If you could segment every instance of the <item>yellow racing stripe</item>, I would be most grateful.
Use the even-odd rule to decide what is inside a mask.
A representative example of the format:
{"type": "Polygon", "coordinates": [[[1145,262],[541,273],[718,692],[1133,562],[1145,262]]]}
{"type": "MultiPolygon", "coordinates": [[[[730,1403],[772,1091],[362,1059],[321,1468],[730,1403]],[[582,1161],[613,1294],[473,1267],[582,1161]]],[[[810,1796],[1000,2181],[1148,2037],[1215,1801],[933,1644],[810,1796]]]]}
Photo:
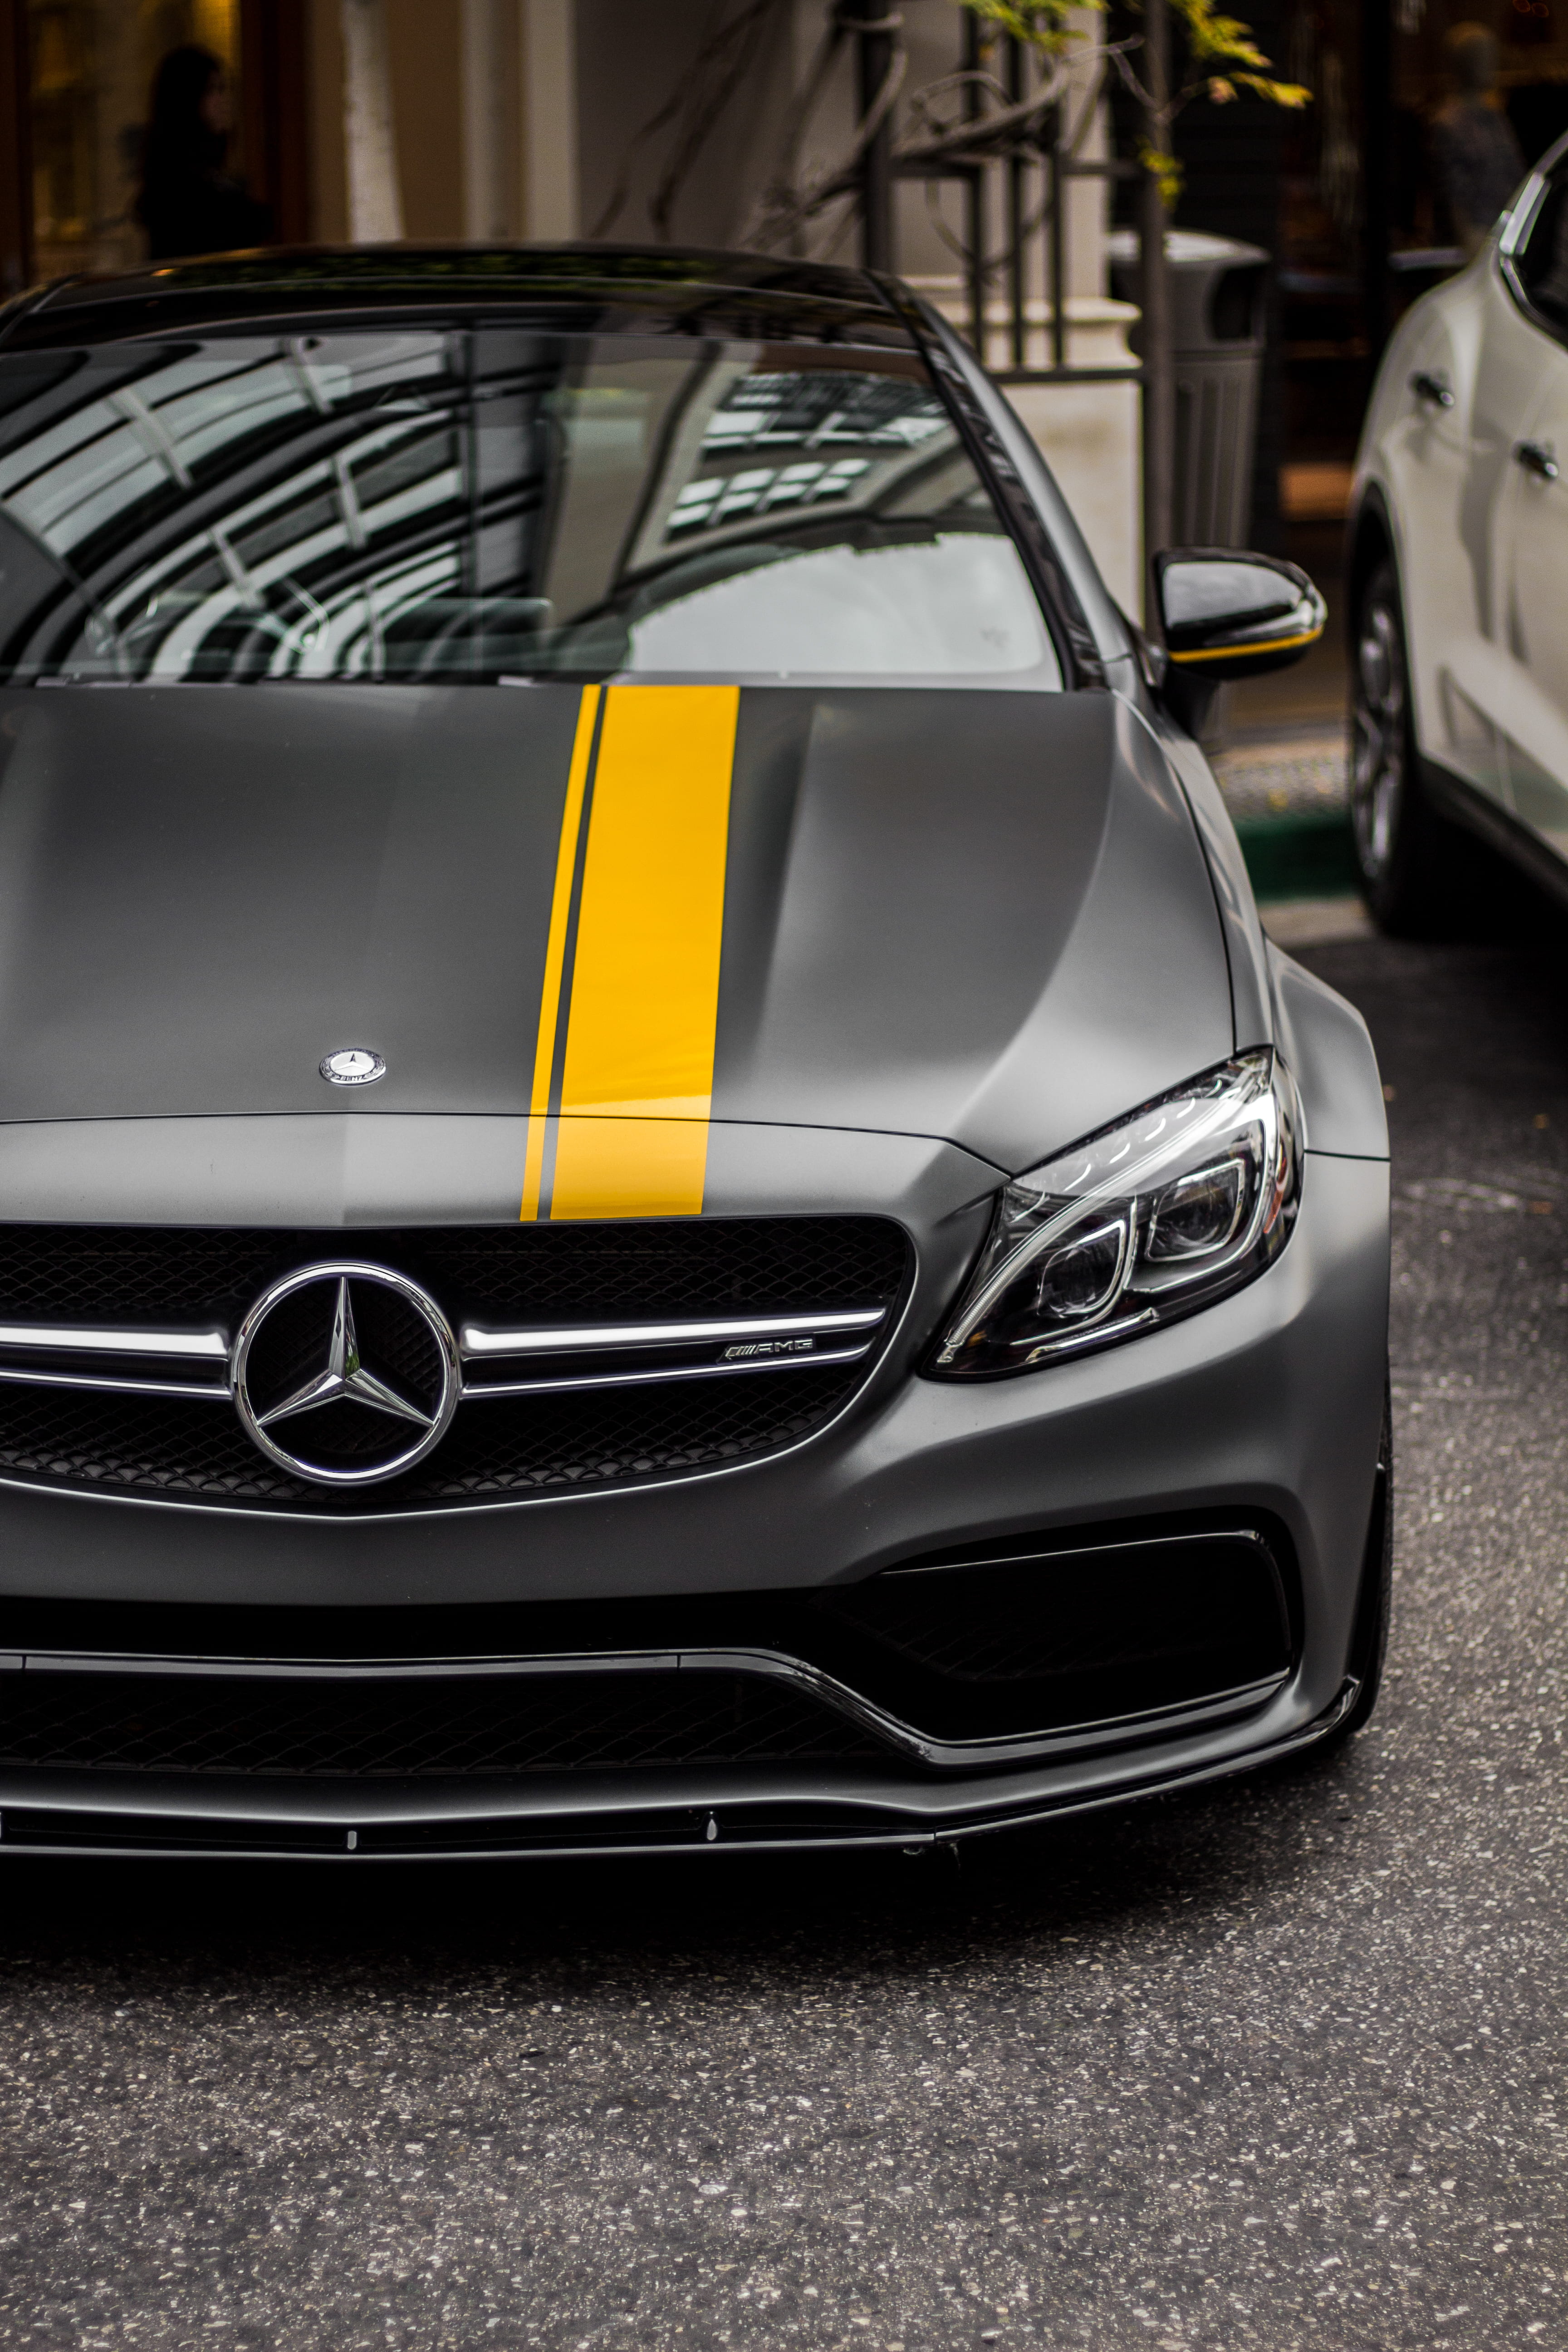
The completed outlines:
{"type": "Polygon", "coordinates": [[[731,776],[739,705],[738,687],[649,685],[608,688],[595,770],[570,992],[564,1068],[549,1216],[555,1219],[698,1214],[702,1207],[710,1116],[731,776]]]}
{"type": "Polygon", "coordinates": [[[587,686],[582,693],[560,834],[547,945],[531,1097],[521,1219],[529,1222],[538,1217],[552,1069],[554,1064],[569,921],[582,814],[601,691],[598,686],[587,686]]]}

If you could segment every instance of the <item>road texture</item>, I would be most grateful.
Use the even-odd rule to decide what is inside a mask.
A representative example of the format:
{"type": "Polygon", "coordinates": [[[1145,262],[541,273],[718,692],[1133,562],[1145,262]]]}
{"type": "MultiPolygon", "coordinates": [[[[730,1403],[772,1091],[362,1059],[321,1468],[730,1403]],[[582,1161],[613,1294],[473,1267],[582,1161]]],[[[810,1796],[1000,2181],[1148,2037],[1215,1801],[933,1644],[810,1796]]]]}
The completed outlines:
{"type": "Polygon", "coordinates": [[[1523,916],[1466,945],[1343,941],[1306,957],[1366,1010],[1384,1055],[1395,1139],[1394,1389],[1400,1486],[1394,1672],[1375,1725],[1340,1759],[987,1847],[959,1864],[900,1857],[396,1874],[9,1864],[0,1883],[0,2345],[46,2347],[559,2347],[565,2352],[849,2346],[920,2352],[994,2344],[1104,2352],[1568,2352],[1568,2154],[1562,2127],[1568,1822],[1563,1743],[1568,1500],[1568,931],[1523,916]]]}

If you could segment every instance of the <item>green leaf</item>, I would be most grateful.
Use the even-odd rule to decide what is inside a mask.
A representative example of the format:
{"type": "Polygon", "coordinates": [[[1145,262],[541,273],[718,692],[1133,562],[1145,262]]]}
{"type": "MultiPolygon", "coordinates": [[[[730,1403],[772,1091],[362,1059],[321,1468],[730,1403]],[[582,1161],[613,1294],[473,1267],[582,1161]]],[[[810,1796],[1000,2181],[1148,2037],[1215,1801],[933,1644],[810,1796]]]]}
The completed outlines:
{"type": "MultiPolygon", "coordinates": [[[[1060,55],[1072,43],[1087,37],[1071,21],[1074,9],[1070,0],[960,0],[958,4],[994,31],[1052,56],[1060,55]]],[[[1094,13],[1103,13],[1108,0],[1077,0],[1078,6],[1094,13]]]]}
{"type": "MultiPolygon", "coordinates": [[[[1214,0],[1171,0],[1171,5],[1184,29],[1189,52],[1202,79],[1177,96],[1174,111],[1191,97],[1205,93],[1214,103],[1227,103],[1237,97],[1239,84],[1269,103],[1291,110],[1311,103],[1311,92],[1302,86],[1272,79],[1264,70],[1272,61],[1258,48],[1250,26],[1239,19],[1220,14],[1214,0]],[[1215,67],[1231,68],[1219,73],[1206,69],[1215,67]]],[[[959,5],[1000,36],[1013,38],[1056,58],[1088,37],[1072,20],[1075,0],[957,0],[959,5]]],[[[1142,155],[1146,168],[1159,172],[1170,203],[1181,185],[1180,169],[1173,157],[1152,163],[1142,155]]],[[[1076,0],[1079,7],[1103,14],[1108,0],[1076,0]]]]}
{"type": "Polygon", "coordinates": [[[1274,81],[1251,73],[1242,72],[1235,76],[1236,80],[1250,88],[1270,103],[1289,110],[1300,109],[1311,103],[1313,93],[1305,86],[1274,81]]]}
{"type": "Polygon", "coordinates": [[[1158,179],[1162,201],[1168,213],[1173,208],[1180,195],[1184,181],[1184,168],[1179,158],[1173,153],[1158,149],[1144,137],[1139,141],[1138,159],[1144,170],[1158,179]]]}

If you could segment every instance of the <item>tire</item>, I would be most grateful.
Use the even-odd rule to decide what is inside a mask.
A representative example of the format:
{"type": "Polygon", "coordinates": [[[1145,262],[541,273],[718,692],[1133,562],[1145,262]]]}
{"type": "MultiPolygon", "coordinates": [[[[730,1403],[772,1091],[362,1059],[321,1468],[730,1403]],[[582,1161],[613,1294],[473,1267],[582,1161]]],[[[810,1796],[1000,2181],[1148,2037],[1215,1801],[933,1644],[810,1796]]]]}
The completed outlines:
{"type": "Polygon", "coordinates": [[[1354,1702],[1345,1717],[1310,1752],[1319,1759],[1336,1752],[1367,1724],[1375,1708],[1384,1675],[1392,1612],[1394,1495],[1391,1397],[1386,1384],[1384,1417],[1357,1607],[1346,1671],[1360,1684],[1354,1702]]]}
{"type": "Polygon", "coordinates": [[[1378,928],[1391,934],[1416,935],[1442,926],[1453,902],[1453,832],[1432,810],[1422,784],[1414,735],[1404,621],[1396,571],[1386,557],[1370,574],[1358,600],[1353,642],[1350,759],[1350,810],[1362,893],[1378,928]]]}

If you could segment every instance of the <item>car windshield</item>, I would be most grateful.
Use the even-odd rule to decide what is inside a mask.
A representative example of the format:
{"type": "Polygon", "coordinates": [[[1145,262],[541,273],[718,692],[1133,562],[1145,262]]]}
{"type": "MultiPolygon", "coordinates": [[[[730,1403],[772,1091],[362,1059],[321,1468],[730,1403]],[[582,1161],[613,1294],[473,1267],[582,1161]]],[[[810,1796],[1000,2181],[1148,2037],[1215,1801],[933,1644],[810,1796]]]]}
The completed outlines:
{"type": "Polygon", "coordinates": [[[243,334],[0,358],[0,677],[14,683],[495,682],[572,675],[1060,688],[1062,670],[1021,560],[921,362],[914,354],[783,344],[430,326],[344,332],[243,334]]]}

